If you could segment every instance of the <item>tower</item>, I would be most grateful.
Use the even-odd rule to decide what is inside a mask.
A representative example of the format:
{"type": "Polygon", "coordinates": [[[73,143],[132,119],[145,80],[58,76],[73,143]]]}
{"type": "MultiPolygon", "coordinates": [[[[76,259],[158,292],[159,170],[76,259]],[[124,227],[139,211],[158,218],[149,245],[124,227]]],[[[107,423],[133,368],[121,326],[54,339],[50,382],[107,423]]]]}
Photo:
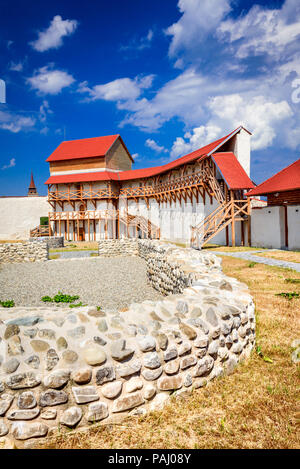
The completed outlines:
{"type": "Polygon", "coordinates": [[[32,170],[31,172],[31,181],[28,189],[28,193],[27,196],[38,196],[38,193],[34,182],[32,170]]]}

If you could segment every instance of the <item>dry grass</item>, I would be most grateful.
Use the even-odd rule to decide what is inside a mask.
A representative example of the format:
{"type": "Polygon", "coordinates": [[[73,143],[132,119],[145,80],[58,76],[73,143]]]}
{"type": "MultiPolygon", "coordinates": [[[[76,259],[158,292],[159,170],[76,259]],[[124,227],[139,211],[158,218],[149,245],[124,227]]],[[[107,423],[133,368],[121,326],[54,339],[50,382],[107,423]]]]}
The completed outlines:
{"type": "Polygon", "coordinates": [[[244,246],[238,246],[234,247],[228,246],[222,246],[214,244],[208,244],[201,248],[205,251],[208,250],[213,252],[214,251],[219,252],[217,251],[224,252],[241,252],[254,250],[263,249],[263,248],[252,247],[244,246]]]}
{"type": "Polygon", "coordinates": [[[264,257],[265,257],[291,262],[300,263],[300,251],[289,251],[279,250],[277,251],[269,251],[262,253],[257,253],[257,255],[264,257]]]}
{"type": "MultiPolygon", "coordinates": [[[[172,398],[169,404],[161,411],[154,412],[142,418],[129,418],[120,425],[101,426],[95,425],[85,431],[75,431],[48,438],[41,448],[156,448],[300,448],[299,427],[300,420],[299,389],[300,370],[291,360],[291,342],[296,338],[300,338],[299,317],[300,300],[295,299],[290,301],[274,295],[280,291],[299,291],[299,285],[285,283],[285,279],[291,277],[291,271],[257,264],[252,268],[247,267],[250,262],[223,256],[223,268],[226,274],[233,276],[248,284],[256,304],[257,324],[257,342],[265,356],[271,357],[272,363],[266,363],[254,350],[250,359],[239,365],[234,374],[226,378],[215,380],[205,388],[194,391],[187,399],[172,398]]],[[[295,272],[292,277],[300,279],[300,274],[295,272]]]]}

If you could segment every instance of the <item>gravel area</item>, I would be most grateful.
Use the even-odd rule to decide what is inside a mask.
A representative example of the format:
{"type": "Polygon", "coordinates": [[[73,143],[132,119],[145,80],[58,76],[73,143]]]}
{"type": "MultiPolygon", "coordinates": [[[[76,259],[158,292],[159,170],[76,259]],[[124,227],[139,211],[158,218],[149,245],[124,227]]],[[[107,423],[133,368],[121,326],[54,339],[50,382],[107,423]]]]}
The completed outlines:
{"type": "MultiPolygon", "coordinates": [[[[0,300],[14,299],[16,306],[44,306],[40,298],[47,295],[53,296],[59,291],[72,295],[79,295],[83,304],[98,305],[107,310],[115,310],[126,307],[133,302],[140,302],[146,300],[157,300],[163,297],[147,283],[146,268],[145,261],[137,257],[96,258],[91,258],[60,260],[54,260],[42,263],[7,264],[0,266],[0,300]]],[[[45,303],[48,307],[51,303],[45,303]]]]}

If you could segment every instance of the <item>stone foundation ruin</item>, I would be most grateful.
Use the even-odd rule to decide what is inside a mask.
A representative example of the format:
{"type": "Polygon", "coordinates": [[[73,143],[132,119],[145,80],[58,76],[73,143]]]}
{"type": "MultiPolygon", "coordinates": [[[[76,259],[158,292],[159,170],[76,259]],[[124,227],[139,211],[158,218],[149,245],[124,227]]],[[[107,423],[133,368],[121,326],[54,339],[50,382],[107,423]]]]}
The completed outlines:
{"type": "Polygon", "coordinates": [[[161,406],[172,392],[180,393],[204,386],[213,378],[232,373],[239,361],[248,356],[255,342],[255,323],[254,304],[246,286],[222,273],[220,257],[191,249],[184,249],[157,241],[141,240],[104,240],[99,243],[100,256],[123,255],[139,255],[146,261],[149,280],[154,288],[167,297],[160,301],[145,301],[139,304],[133,303],[126,311],[110,314],[96,307],[62,308],[0,308],[0,439],[13,439],[21,446],[25,440],[43,437],[59,426],[68,428],[85,427],[97,422],[110,423],[118,416],[141,414],[161,406]]]}

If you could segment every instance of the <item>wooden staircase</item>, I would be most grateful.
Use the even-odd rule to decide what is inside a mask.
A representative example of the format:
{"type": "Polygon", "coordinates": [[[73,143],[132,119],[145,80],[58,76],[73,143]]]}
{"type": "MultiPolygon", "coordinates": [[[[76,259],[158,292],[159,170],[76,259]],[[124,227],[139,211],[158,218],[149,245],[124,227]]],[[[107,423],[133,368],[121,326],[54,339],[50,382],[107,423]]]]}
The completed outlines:
{"type": "Polygon", "coordinates": [[[41,237],[46,236],[51,236],[51,230],[50,225],[38,225],[38,226],[31,230],[30,231],[30,237],[33,238],[41,237]]]}
{"type": "Polygon", "coordinates": [[[120,221],[126,225],[127,229],[127,237],[129,237],[129,228],[134,226],[135,230],[135,237],[138,237],[154,239],[160,239],[160,229],[148,219],[140,215],[134,215],[129,213],[120,215],[120,221]]]}
{"type": "Polygon", "coordinates": [[[192,227],[191,246],[197,249],[201,249],[206,244],[225,228],[231,224],[234,226],[235,221],[244,221],[248,219],[249,213],[249,206],[247,200],[235,200],[233,199],[228,202],[224,201],[221,205],[196,226],[192,227]]]}

